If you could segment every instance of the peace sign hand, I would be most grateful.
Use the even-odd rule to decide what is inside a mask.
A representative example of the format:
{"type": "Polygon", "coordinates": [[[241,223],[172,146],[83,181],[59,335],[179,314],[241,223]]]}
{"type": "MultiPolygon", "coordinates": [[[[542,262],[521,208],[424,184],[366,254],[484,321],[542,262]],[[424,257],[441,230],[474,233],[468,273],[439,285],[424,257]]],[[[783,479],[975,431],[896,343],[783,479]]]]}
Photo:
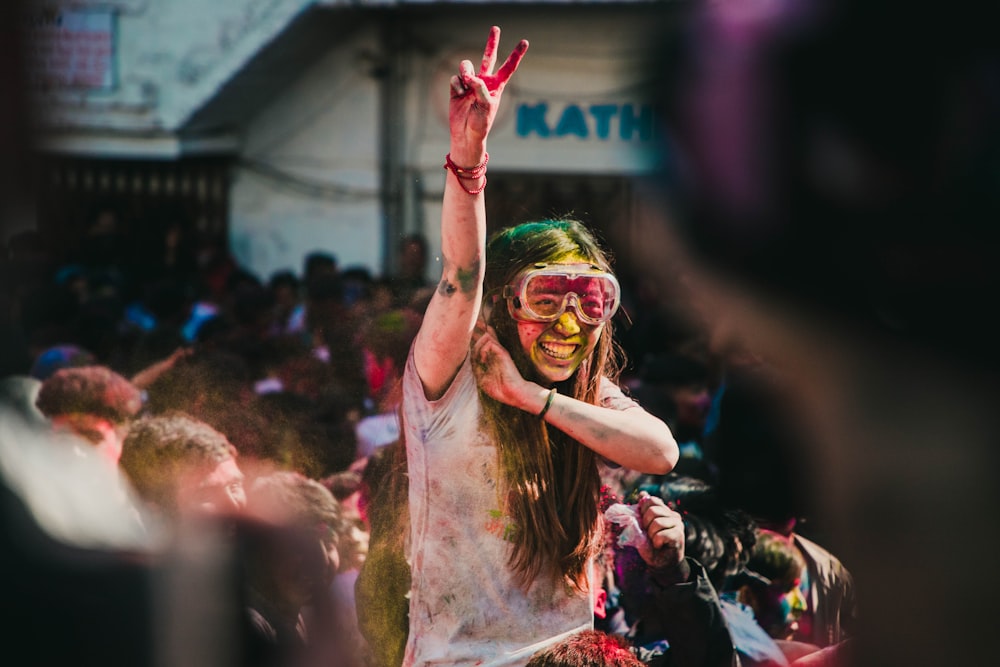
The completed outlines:
{"type": "Polygon", "coordinates": [[[471,156],[484,144],[496,115],[503,90],[518,66],[528,47],[528,40],[521,40],[497,71],[493,74],[500,35],[500,27],[492,26],[477,75],[470,60],[460,62],[459,73],[451,77],[451,98],[449,110],[449,121],[452,145],[452,153],[457,162],[460,155],[464,156],[466,152],[463,148],[468,147],[471,156]]]}

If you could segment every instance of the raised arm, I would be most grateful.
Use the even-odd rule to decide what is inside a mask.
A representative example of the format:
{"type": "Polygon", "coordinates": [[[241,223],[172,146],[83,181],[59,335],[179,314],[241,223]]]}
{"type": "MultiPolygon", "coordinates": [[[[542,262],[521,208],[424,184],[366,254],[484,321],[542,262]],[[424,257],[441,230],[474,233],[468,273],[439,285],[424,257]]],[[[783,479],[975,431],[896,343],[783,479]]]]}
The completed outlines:
{"type": "Polygon", "coordinates": [[[449,115],[450,143],[441,222],[442,256],[442,276],[426,311],[414,344],[414,360],[427,398],[438,399],[447,389],[468,353],[471,334],[481,306],[485,256],[486,219],[484,195],[487,138],[497,112],[503,90],[528,47],[527,40],[522,40],[494,75],[500,29],[494,25],[491,29],[477,75],[470,60],[461,61],[458,74],[451,78],[449,115]]]}

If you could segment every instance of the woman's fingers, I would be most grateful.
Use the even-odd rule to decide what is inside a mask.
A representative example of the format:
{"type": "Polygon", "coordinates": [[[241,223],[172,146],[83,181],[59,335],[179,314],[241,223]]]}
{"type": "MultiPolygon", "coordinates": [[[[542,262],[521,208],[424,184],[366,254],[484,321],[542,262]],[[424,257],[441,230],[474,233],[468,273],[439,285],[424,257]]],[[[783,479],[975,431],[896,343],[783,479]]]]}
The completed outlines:
{"type": "Polygon", "coordinates": [[[500,35],[500,30],[498,26],[492,26],[485,47],[479,73],[480,77],[492,74],[496,61],[496,56],[500,35]]]}
{"type": "Polygon", "coordinates": [[[462,60],[459,65],[459,76],[463,84],[467,87],[469,86],[471,80],[476,77],[472,64],[470,60],[462,60]]]}
{"type": "Polygon", "coordinates": [[[499,86],[504,86],[519,66],[520,62],[528,48],[529,44],[527,40],[522,39],[511,53],[498,71],[495,76],[499,86]]]}
{"type": "Polygon", "coordinates": [[[471,61],[465,60],[460,62],[458,75],[451,79],[452,97],[459,98],[465,96],[470,90],[475,93],[478,102],[485,106],[490,103],[492,93],[502,90],[518,67],[528,47],[528,40],[521,40],[505,61],[496,74],[491,74],[496,62],[496,57],[500,34],[500,29],[496,26],[492,26],[483,55],[478,74],[476,72],[471,61]]]}

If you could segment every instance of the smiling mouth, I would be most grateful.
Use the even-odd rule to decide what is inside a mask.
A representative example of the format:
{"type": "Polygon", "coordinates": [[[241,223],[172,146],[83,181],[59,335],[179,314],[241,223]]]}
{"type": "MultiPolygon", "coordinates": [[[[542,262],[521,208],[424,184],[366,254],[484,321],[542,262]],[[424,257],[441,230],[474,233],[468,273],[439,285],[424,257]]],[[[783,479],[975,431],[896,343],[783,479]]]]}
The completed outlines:
{"type": "Polygon", "coordinates": [[[539,344],[540,349],[548,356],[558,360],[568,360],[572,358],[579,346],[580,345],[569,343],[560,343],[550,341],[539,344]]]}

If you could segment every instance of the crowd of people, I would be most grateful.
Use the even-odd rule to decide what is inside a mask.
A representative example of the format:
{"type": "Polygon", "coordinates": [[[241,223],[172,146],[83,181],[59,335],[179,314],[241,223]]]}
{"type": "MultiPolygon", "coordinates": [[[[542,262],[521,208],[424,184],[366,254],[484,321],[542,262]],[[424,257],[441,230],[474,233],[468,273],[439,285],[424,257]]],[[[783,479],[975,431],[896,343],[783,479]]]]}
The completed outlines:
{"type": "MultiPolygon", "coordinates": [[[[101,209],[74,252],[56,257],[38,236],[22,233],[5,247],[3,350],[5,504],[24,509],[25,521],[71,545],[77,558],[116,553],[104,573],[112,603],[139,630],[126,642],[107,638],[97,654],[115,661],[167,650],[151,627],[173,610],[172,631],[197,634],[195,617],[228,629],[166,652],[180,661],[202,650],[242,665],[672,665],[684,666],[845,664],[855,632],[856,599],[851,573],[823,543],[823,526],[813,526],[799,459],[803,444],[785,402],[781,371],[716,317],[673,323],[685,337],[657,337],[651,327],[682,315],[676,304],[648,302],[635,285],[617,278],[603,246],[585,224],[572,219],[542,220],[506,228],[486,239],[486,141],[504,89],[528,48],[523,41],[494,73],[500,30],[492,29],[480,68],[465,60],[451,82],[450,139],[443,210],[441,279],[428,277],[427,241],[418,235],[401,239],[400,274],[383,277],[339,264],[333,251],[312,252],[300,268],[260,279],[213,245],[188,242],[189,227],[170,221],[155,252],[136,263],[108,205],[101,209]],[[39,476],[58,480],[62,503],[37,499],[39,476]],[[199,588],[209,547],[214,547],[221,579],[199,588]],[[25,462],[29,447],[54,452],[51,472],[25,462]],[[166,595],[149,579],[174,581],[177,589],[166,595]],[[88,530],[80,518],[100,514],[88,530]]],[[[8,530],[10,557],[42,578],[60,567],[44,559],[32,571],[33,548],[8,530]]],[[[62,613],[79,626],[93,610],[67,580],[60,585],[62,613]]],[[[52,612],[28,589],[25,626],[52,612]]]]}

